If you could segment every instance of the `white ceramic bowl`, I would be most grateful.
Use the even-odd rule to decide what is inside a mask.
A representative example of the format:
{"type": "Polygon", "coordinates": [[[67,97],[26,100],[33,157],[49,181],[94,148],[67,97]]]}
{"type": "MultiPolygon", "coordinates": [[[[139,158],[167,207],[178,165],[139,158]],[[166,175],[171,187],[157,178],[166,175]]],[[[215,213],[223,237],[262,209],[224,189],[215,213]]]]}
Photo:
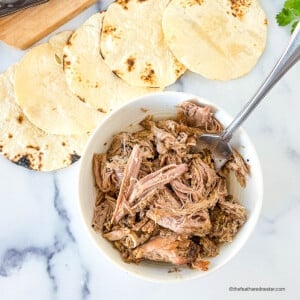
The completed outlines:
{"type": "Polygon", "coordinates": [[[238,252],[248,239],[256,224],[260,213],[262,204],[263,188],[262,172],[257,154],[249,138],[243,129],[239,129],[234,136],[232,143],[251,166],[251,174],[248,179],[246,189],[241,189],[234,179],[230,185],[230,191],[247,209],[248,219],[231,243],[224,245],[217,257],[210,259],[211,263],[207,272],[192,270],[187,267],[180,267],[180,272],[169,272],[172,266],[163,264],[148,262],[143,262],[138,265],[134,264],[128,264],[123,262],[118,251],[112,247],[112,245],[92,229],[91,224],[96,194],[94,184],[94,180],[92,172],[92,159],[94,153],[106,152],[110,145],[113,135],[123,131],[136,131],[140,128],[138,124],[145,116],[150,114],[157,118],[161,118],[174,117],[176,113],[176,106],[186,100],[194,99],[200,103],[208,105],[212,107],[216,117],[223,125],[228,125],[232,118],[228,114],[218,107],[206,100],[190,94],[174,92],[163,92],[151,94],[138,98],[116,110],[103,120],[89,141],[81,160],[79,174],[79,204],[83,221],[83,225],[99,250],[99,254],[106,256],[110,261],[116,264],[124,270],[132,274],[148,280],[157,281],[185,280],[200,277],[204,277],[222,266],[232,258],[238,252]]]}

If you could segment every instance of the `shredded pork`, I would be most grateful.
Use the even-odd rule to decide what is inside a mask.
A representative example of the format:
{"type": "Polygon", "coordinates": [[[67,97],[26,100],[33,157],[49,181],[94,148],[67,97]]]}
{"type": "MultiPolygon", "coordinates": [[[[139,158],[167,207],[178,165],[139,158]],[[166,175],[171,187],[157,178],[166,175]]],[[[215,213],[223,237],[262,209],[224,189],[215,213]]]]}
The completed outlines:
{"type": "Polygon", "coordinates": [[[234,151],[234,156],[218,173],[214,169],[213,160],[209,151],[205,149],[200,153],[194,155],[191,151],[198,135],[208,132],[220,132],[222,127],[216,119],[208,106],[201,107],[191,102],[184,102],[178,109],[177,119],[154,121],[150,116],[141,122],[144,129],[135,133],[123,132],[115,136],[108,152],[94,155],[93,170],[97,192],[92,227],[118,249],[126,262],[138,263],[143,260],[151,260],[171,263],[175,265],[182,265],[186,264],[195,269],[207,270],[209,263],[208,258],[218,255],[221,245],[232,240],[240,228],[245,222],[247,217],[245,208],[228,195],[227,186],[229,173],[233,172],[241,185],[245,186],[249,168],[237,151],[234,151]]]}

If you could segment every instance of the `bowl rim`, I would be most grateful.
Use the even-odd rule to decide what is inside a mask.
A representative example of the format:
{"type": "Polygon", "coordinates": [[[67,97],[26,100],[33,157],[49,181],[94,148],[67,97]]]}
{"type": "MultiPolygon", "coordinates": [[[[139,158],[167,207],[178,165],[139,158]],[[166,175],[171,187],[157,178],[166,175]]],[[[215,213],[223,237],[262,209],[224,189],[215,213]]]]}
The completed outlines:
{"type": "Polygon", "coordinates": [[[141,273],[137,273],[130,270],[116,261],[102,249],[102,248],[93,237],[89,229],[89,225],[83,213],[81,195],[81,179],[83,172],[84,167],[85,169],[84,159],[88,152],[91,143],[101,130],[102,126],[111,118],[119,113],[119,111],[125,108],[141,101],[147,97],[152,97],[156,98],[164,96],[175,97],[181,96],[192,99],[196,99],[199,103],[207,105],[211,107],[215,113],[219,111],[231,122],[233,118],[226,110],[203,97],[191,93],[171,91],[165,91],[161,92],[155,92],[147,94],[134,98],[130,101],[120,106],[105,116],[100,122],[89,138],[86,144],[79,163],[79,167],[77,179],[77,203],[80,214],[80,220],[84,225],[84,230],[93,242],[90,244],[94,244],[100,253],[110,262],[111,262],[120,269],[128,273],[137,278],[151,282],[164,283],[183,281],[202,278],[210,275],[221,268],[231,260],[243,248],[255,229],[262,210],[263,198],[264,190],[262,169],[259,157],[252,141],[246,131],[241,127],[240,129],[241,135],[245,137],[249,145],[251,146],[253,155],[257,161],[256,167],[257,189],[259,192],[259,198],[257,196],[255,208],[251,215],[251,225],[247,232],[240,237],[240,241],[220,263],[204,272],[202,272],[195,270],[195,274],[185,277],[175,277],[163,279],[159,278],[150,277],[141,273]]]}

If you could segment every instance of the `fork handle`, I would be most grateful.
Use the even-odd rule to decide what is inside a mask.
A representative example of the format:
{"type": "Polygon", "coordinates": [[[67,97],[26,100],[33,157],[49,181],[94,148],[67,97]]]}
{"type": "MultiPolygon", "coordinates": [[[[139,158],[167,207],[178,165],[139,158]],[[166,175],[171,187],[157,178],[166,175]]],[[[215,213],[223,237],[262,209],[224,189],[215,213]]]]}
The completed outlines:
{"type": "Polygon", "coordinates": [[[230,124],[221,134],[222,139],[228,141],[230,140],[233,134],[241,125],[266,95],[281,78],[286,73],[287,73],[292,66],[300,59],[300,21],[294,31],[291,37],[289,44],[271,72],[265,81],[260,87],[256,93],[246,104],[230,124]]]}

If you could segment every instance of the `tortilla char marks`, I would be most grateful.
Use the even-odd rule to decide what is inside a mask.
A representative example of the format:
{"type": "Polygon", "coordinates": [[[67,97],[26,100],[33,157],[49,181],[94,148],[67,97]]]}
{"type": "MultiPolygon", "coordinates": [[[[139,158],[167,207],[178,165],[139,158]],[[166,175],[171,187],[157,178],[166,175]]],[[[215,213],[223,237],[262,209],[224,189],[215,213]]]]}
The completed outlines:
{"type": "Polygon", "coordinates": [[[235,17],[241,18],[243,17],[245,13],[245,9],[246,9],[251,6],[252,2],[252,0],[230,0],[231,6],[231,14],[235,17]]]}
{"type": "Polygon", "coordinates": [[[184,1],[182,2],[182,6],[185,8],[189,6],[190,7],[196,5],[202,5],[204,2],[204,0],[190,0],[188,1],[184,1]]]}
{"type": "Polygon", "coordinates": [[[116,32],[117,28],[114,26],[108,25],[104,27],[103,30],[103,34],[112,34],[110,33],[116,32]]]}
{"type": "Polygon", "coordinates": [[[127,5],[129,1],[130,0],[118,0],[115,2],[122,6],[123,9],[128,10],[128,6],[127,5]]]}
{"type": "Polygon", "coordinates": [[[106,114],[108,112],[102,108],[98,108],[97,110],[98,112],[106,114]]]}
{"type": "Polygon", "coordinates": [[[77,95],[78,99],[84,103],[86,103],[86,102],[85,98],[80,96],[81,95],[77,95]]]}
{"type": "Polygon", "coordinates": [[[181,74],[183,74],[186,69],[174,56],[175,73],[178,78],[181,74]]]}
{"type": "Polygon", "coordinates": [[[135,60],[135,58],[131,56],[132,57],[129,57],[126,61],[128,71],[131,72],[133,69],[134,71],[135,65],[136,58],[135,60]]]}
{"type": "Polygon", "coordinates": [[[73,34],[71,34],[67,40],[66,45],[68,46],[72,46],[72,43],[73,39],[76,39],[77,34],[76,30],[73,34]]]}
{"type": "Polygon", "coordinates": [[[57,54],[55,52],[54,56],[56,61],[60,66],[62,63],[61,57],[57,54]]]}
{"type": "Polygon", "coordinates": [[[0,152],[4,151],[3,150],[3,145],[0,145],[0,152]]]}
{"type": "Polygon", "coordinates": [[[156,83],[156,77],[155,72],[150,63],[146,63],[146,65],[144,71],[142,72],[140,77],[144,82],[149,83],[153,85],[156,83]]]}
{"type": "Polygon", "coordinates": [[[68,58],[66,57],[68,56],[64,55],[63,63],[64,62],[63,64],[64,68],[65,68],[71,65],[71,62],[65,58],[68,58]]]}
{"type": "Polygon", "coordinates": [[[20,114],[17,118],[17,122],[20,124],[22,124],[24,119],[25,118],[21,115],[20,114]]]}
{"type": "Polygon", "coordinates": [[[268,25],[268,19],[266,17],[264,20],[264,25],[268,25]]]}
{"type": "Polygon", "coordinates": [[[13,138],[13,134],[9,133],[8,136],[9,139],[12,139],[13,138]]]}
{"type": "MultiPolygon", "coordinates": [[[[99,88],[100,85],[99,82],[94,82],[96,83],[89,81],[91,80],[85,80],[84,83],[85,83],[87,87],[92,88],[99,88]]],[[[81,80],[80,76],[78,76],[77,79],[79,82],[82,82],[82,78],[81,80]]]]}
{"type": "Polygon", "coordinates": [[[39,152],[38,157],[39,164],[38,165],[38,170],[42,170],[43,166],[42,161],[44,153],[43,152],[39,152]]]}
{"type": "Polygon", "coordinates": [[[40,151],[40,147],[38,146],[27,145],[26,148],[28,149],[32,149],[38,151],[40,151]]]}
{"type": "Polygon", "coordinates": [[[80,155],[76,154],[78,153],[72,153],[74,154],[70,154],[70,156],[71,164],[72,164],[79,160],[80,159],[80,155]]]}
{"type": "Polygon", "coordinates": [[[65,70],[69,68],[70,68],[71,62],[67,59],[67,55],[65,53],[63,56],[63,70],[65,70]]]}
{"type": "Polygon", "coordinates": [[[179,69],[175,69],[175,73],[177,77],[179,77],[181,73],[181,70],[179,69]]]}
{"type": "Polygon", "coordinates": [[[117,76],[121,78],[123,74],[123,72],[119,70],[113,70],[112,72],[117,76]]]}
{"type": "Polygon", "coordinates": [[[112,36],[115,39],[119,39],[121,38],[119,34],[116,26],[110,25],[106,25],[103,29],[103,35],[108,35],[112,36]]]}
{"type": "Polygon", "coordinates": [[[75,33],[73,34],[71,34],[67,40],[66,43],[67,46],[71,46],[72,45],[72,41],[71,41],[74,37],[75,39],[77,34],[75,33]]]}
{"type": "Polygon", "coordinates": [[[24,167],[28,169],[32,169],[31,162],[32,160],[33,162],[33,158],[32,155],[28,154],[24,154],[26,155],[19,155],[14,158],[15,165],[16,164],[20,166],[24,167]]]}

